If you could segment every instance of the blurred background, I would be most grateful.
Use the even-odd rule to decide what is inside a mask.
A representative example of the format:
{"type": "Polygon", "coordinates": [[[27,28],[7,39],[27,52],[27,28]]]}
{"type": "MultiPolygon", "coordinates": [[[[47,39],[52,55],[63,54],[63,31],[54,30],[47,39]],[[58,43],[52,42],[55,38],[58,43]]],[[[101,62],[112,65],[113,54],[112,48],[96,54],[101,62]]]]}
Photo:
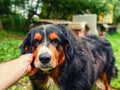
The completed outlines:
{"type": "MultiPolygon", "coordinates": [[[[26,33],[33,27],[38,25],[52,23],[58,23],[66,25],[70,29],[75,31],[75,33],[79,36],[83,35],[84,34],[80,34],[84,31],[89,32],[89,34],[95,34],[107,39],[111,42],[116,60],[116,65],[118,69],[118,77],[111,82],[112,90],[120,90],[120,39],[120,0],[0,0],[0,62],[11,60],[20,56],[20,51],[19,46],[24,38],[26,33]]],[[[28,77],[24,77],[9,89],[10,90],[31,90],[30,82],[28,77]]],[[[105,90],[103,84],[102,86],[101,81],[98,81],[97,86],[93,87],[93,90],[105,90]]]]}

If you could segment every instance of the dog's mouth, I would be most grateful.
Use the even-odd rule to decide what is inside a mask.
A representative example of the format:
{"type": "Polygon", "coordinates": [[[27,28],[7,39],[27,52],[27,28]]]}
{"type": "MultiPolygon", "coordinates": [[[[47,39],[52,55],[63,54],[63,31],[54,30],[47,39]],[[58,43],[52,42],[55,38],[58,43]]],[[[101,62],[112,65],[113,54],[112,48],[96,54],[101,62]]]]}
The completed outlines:
{"type": "Polygon", "coordinates": [[[37,69],[38,72],[39,70],[45,73],[49,73],[53,70],[55,69],[50,66],[46,65],[41,65],[43,66],[35,67],[34,65],[34,69],[37,69]]]}
{"type": "Polygon", "coordinates": [[[48,72],[52,70],[52,69],[53,68],[49,67],[42,68],[44,67],[40,68],[39,69],[44,72],[48,72]]]}
{"type": "Polygon", "coordinates": [[[51,72],[49,71],[53,70],[53,66],[52,68],[49,64],[43,64],[38,67],[37,68],[42,71],[45,72],[51,72]]]}
{"type": "Polygon", "coordinates": [[[46,72],[51,70],[53,68],[48,64],[44,64],[40,66],[39,69],[46,72]]]}

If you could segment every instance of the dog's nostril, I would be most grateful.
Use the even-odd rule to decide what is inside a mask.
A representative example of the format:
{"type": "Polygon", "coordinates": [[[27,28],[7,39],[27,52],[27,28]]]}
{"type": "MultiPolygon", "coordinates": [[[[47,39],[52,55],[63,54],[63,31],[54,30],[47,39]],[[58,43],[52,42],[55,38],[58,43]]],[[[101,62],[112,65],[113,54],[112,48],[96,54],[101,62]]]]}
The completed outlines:
{"type": "Polygon", "coordinates": [[[47,53],[43,53],[45,54],[41,54],[39,57],[40,62],[44,64],[50,63],[49,62],[51,58],[51,56],[47,53]]]}

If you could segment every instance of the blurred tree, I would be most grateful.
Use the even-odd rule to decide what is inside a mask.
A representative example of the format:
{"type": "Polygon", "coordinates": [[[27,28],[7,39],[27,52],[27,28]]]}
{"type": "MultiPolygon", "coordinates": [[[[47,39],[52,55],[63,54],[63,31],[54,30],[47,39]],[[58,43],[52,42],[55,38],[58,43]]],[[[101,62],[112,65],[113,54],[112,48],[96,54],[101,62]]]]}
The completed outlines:
{"type": "MultiPolygon", "coordinates": [[[[114,6],[114,22],[112,23],[116,24],[120,23],[120,0],[115,0],[117,1],[113,0],[112,3],[114,6]]],[[[111,2],[110,1],[110,3],[111,3],[111,2]]]]}
{"type": "Polygon", "coordinates": [[[106,6],[107,3],[103,3],[99,0],[42,0],[42,11],[40,16],[43,18],[53,18],[66,19],[70,16],[74,15],[75,14],[83,14],[87,13],[98,14],[102,13],[105,14],[108,12],[109,12],[109,8],[107,7],[106,6]]]}
{"type": "Polygon", "coordinates": [[[106,2],[105,0],[106,4],[109,4],[107,5],[112,4],[114,9],[113,10],[113,23],[111,24],[116,24],[120,23],[120,0],[106,0],[106,2]]]}
{"type": "Polygon", "coordinates": [[[8,16],[11,12],[10,5],[11,7],[11,1],[9,0],[0,0],[0,16],[5,15],[3,16],[8,16]]]}
{"type": "Polygon", "coordinates": [[[8,30],[11,29],[9,30],[14,30],[27,32],[29,28],[30,23],[32,22],[32,18],[34,15],[38,15],[40,14],[40,10],[41,0],[0,0],[0,21],[2,21],[4,28],[8,30]],[[16,26],[20,26],[21,27],[16,27],[16,26]],[[24,30],[23,28],[24,26],[24,30]]]}
{"type": "Polygon", "coordinates": [[[107,1],[106,3],[102,3],[101,0],[0,0],[0,19],[4,25],[2,25],[8,28],[6,29],[10,29],[15,30],[21,31],[19,30],[27,32],[30,24],[33,20],[34,15],[36,15],[40,17],[41,18],[49,18],[60,19],[64,19],[71,20],[73,15],[78,14],[83,14],[87,13],[98,14],[102,13],[104,14],[109,11],[109,9],[106,5],[107,1]],[[16,26],[20,26],[21,27],[16,27],[16,26]],[[22,27],[24,28],[19,28],[22,27]],[[11,26],[12,25],[14,26],[11,26]]]}
{"type": "Polygon", "coordinates": [[[23,0],[0,0],[0,20],[3,25],[4,29],[9,30],[16,30],[20,31],[24,28],[21,28],[21,25],[23,25],[23,22],[22,21],[24,20],[24,16],[23,18],[22,16],[18,14],[17,10],[18,6],[20,7],[24,4],[23,0]],[[17,26],[19,27],[16,27],[17,26]]]}
{"type": "Polygon", "coordinates": [[[28,32],[30,23],[32,22],[33,18],[34,14],[35,15],[39,16],[40,14],[41,4],[41,0],[25,0],[25,4],[24,11],[25,9],[24,14],[24,16],[25,14],[27,18],[25,26],[25,32],[28,32]]]}

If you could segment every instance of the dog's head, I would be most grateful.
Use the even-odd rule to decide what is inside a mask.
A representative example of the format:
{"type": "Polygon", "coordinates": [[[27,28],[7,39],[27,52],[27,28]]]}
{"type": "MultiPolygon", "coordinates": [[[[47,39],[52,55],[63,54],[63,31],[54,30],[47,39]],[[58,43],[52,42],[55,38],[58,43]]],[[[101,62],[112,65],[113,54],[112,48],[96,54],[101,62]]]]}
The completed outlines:
{"type": "Polygon", "coordinates": [[[48,24],[49,25],[44,25],[33,28],[28,33],[21,46],[21,52],[22,54],[29,53],[33,53],[34,57],[34,63],[33,61],[35,68],[38,68],[43,71],[48,71],[60,66],[63,65],[67,58],[68,61],[72,56],[73,54],[73,49],[71,49],[75,46],[72,46],[74,42],[75,41],[71,39],[74,39],[71,33],[69,33],[69,32],[64,26],[60,25],[48,24]]]}

